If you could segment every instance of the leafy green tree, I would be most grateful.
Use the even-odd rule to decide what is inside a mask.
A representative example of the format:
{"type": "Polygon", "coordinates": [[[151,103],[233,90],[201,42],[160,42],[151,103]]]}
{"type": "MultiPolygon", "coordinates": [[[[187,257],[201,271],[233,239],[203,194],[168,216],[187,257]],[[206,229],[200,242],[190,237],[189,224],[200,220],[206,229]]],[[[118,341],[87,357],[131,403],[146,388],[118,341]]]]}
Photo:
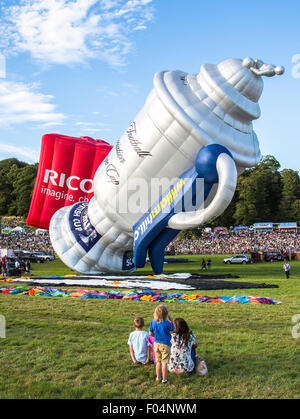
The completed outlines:
{"type": "MultiPolygon", "coordinates": [[[[219,217],[212,221],[212,222],[209,226],[213,228],[220,226],[226,227],[228,228],[234,225],[235,225],[235,221],[234,216],[236,208],[237,201],[238,199],[238,195],[237,191],[236,191],[233,198],[231,202],[227,208],[219,217]]],[[[237,181],[240,182],[240,176],[237,181]]]]}
{"type": "Polygon", "coordinates": [[[300,224],[300,199],[296,199],[293,205],[292,214],[291,212],[292,216],[291,220],[298,223],[298,227],[300,224]]]}
{"type": "Polygon", "coordinates": [[[12,183],[14,174],[10,172],[12,167],[15,166],[16,170],[25,166],[28,163],[21,162],[15,158],[10,158],[0,161],[0,214],[3,215],[9,214],[8,213],[9,206],[12,204],[13,198],[13,187],[12,183]]]}
{"type": "Polygon", "coordinates": [[[282,190],[281,175],[279,171],[280,165],[278,161],[272,156],[267,156],[263,158],[258,166],[252,169],[247,170],[238,183],[237,188],[238,198],[234,215],[235,224],[240,224],[249,225],[255,222],[272,221],[276,221],[282,190]]]}
{"type": "MultiPolygon", "coordinates": [[[[208,225],[213,228],[220,225],[228,228],[237,224],[250,225],[256,222],[270,221],[279,222],[297,221],[300,225],[300,180],[298,172],[290,169],[285,169],[280,172],[280,164],[274,157],[269,155],[262,158],[258,166],[244,171],[238,178],[236,191],[233,199],[226,211],[208,225]]],[[[15,158],[0,161],[0,215],[14,215],[27,216],[31,200],[38,168],[38,164],[30,164],[22,162],[15,158]]],[[[201,236],[201,231],[205,226],[181,232],[181,237],[194,238],[201,236]]]]}
{"type": "Polygon", "coordinates": [[[13,158],[0,161],[0,215],[12,215],[27,216],[37,173],[38,164],[29,165],[28,163],[22,162],[15,158],[13,158]]]}
{"type": "Polygon", "coordinates": [[[299,214],[299,205],[297,201],[300,200],[300,180],[298,172],[290,169],[285,169],[281,171],[282,185],[282,193],[281,200],[279,206],[278,216],[278,220],[283,222],[294,221],[299,214]]]}
{"type": "MultiPolygon", "coordinates": [[[[13,184],[13,192],[14,198],[13,205],[10,206],[8,211],[10,215],[26,216],[28,213],[31,201],[34,186],[37,173],[37,169],[38,165],[28,165],[18,170],[15,174],[13,184]]],[[[14,168],[10,169],[13,170],[14,168]]]]}

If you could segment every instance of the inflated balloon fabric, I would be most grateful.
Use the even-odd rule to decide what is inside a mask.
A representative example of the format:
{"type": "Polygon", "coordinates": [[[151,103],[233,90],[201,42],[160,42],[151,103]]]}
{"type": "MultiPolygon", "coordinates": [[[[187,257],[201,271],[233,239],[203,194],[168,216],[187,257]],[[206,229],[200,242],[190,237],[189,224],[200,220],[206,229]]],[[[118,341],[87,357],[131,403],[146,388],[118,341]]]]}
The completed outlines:
{"type": "Polygon", "coordinates": [[[112,148],[107,142],[100,140],[95,140],[89,137],[81,137],[79,138],[56,134],[47,134],[42,137],[40,159],[39,166],[32,199],[27,219],[27,224],[39,228],[48,229],[51,218],[56,211],[62,207],[72,205],[77,202],[89,201],[93,196],[93,180],[95,172],[112,148]]]}
{"type": "MultiPolygon", "coordinates": [[[[148,250],[154,272],[159,274],[162,269],[163,252],[166,245],[182,230],[206,223],[221,214],[229,204],[234,194],[237,175],[258,163],[261,155],[257,138],[251,122],[261,116],[258,101],[263,89],[262,75],[282,74],[283,69],[249,59],[242,60],[231,58],[217,65],[203,64],[199,74],[190,74],[180,71],[161,71],[154,76],[154,86],[143,107],[123,134],[98,169],[94,178],[94,196],[87,207],[88,225],[96,230],[93,234],[102,236],[96,244],[90,242],[90,247],[84,247],[76,235],[70,232],[85,227],[79,224],[75,228],[71,215],[72,207],[55,214],[50,224],[50,235],[54,248],[67,265],[80,272],[111,271],[123,272],[134,269],[131,252],[134,244],[133,230],[145,221],[144,217],[156,202],[162,202],[175,188],[174,179],[182,179],[183,188],[176,189],[182,200],[193,187],[193,181],[184,181],[184,176],[194,176],[195,172],[204,173],[204,194],[196,209],[189,210],[190,203],[186,198],[181,211],[175,213],[172,201],[164,206],[165,217],[155,231],[150,232],[144,248],[135,259],[142,267],[148,250]],[[164,180],[164,189],[158,193],[159,187],[155,188],[155,180],[164,180]],[[206,161],[198,156],[203,152],[209,155],[206,161]],[[136,194],[139,187],[141,193],[138,200],[136,194]],[[218,146],[223,146],[223,151],[219,153],[218,146]]],[[[150,230],[153,226],[151,219],[147,218],[150,230]]],[[[139,242],[134,250],[138,254],[139,242]]]]}

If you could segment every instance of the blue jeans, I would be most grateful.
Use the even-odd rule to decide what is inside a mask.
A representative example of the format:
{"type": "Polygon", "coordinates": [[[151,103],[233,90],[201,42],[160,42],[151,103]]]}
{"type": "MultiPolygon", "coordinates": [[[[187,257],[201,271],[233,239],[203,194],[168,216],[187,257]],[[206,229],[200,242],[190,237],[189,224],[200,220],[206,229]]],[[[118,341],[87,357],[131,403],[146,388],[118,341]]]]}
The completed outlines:
{"type": "Polygon", "coordinates": [[[197,349],[193,346],[191,350],[191,357],[194,363],[195,363],[196,350],[197,349]]]}

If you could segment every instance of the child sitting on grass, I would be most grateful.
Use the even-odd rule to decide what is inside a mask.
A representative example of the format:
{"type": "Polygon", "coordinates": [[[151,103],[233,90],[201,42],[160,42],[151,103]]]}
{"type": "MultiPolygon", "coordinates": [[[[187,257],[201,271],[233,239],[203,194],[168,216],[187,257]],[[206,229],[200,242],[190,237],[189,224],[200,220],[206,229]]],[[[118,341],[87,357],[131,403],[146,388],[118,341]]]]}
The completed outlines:
{"type": "Polygon", "coordinates": [[[150,355],[150,349],[149,336],[148,332],[142,330],[144,326],[144,319],[141,317],[135,317],[133,325],[135,327],[135,331],[130,333],[128,341],[130,355],[133,363],[138,364],[139,363],[145,365],[149,363],[150,355]]]}
{"type": "Polygon", "coordinates": [[[177,374],[194,372],[202,377],[208,373],[207,366],[205,360],[198,355],[196,355],[196,349],[198,346],[195,336],[190,329],[186,321],[180,317],[174,320],[175,326],[174,333],[172,333],[170,359],[168,365],[168,371],[177,374]]]}
{"type": "Polygon", "coordinates": [[[168,366],[168,371],[174,373],[186,373],[193,372],[195,365],[195,349],[198,345],[196,341],[195,336],[189,328],[185,320],[181,318],[177,318],[175,321],[175,329],[171,339],[171,349],[170,360],[168,366]]]}
{"type": "Polygon", "coordinates": [[[155,308],[154,315],[154,320],[151,321],[149,329],[150,335],[154,337],[154,346],[156,365],[156,381],[162,381],[163,385],[168,382],[168,369],[167,367],[170,355],[171,341],[171,336],[170,332],[174,330],[174,320],[172,316],[168,314],[168,310],[165,305],[161,305],[155,308]],[[168,317],[170,321],[167,320],[168,317]]]}

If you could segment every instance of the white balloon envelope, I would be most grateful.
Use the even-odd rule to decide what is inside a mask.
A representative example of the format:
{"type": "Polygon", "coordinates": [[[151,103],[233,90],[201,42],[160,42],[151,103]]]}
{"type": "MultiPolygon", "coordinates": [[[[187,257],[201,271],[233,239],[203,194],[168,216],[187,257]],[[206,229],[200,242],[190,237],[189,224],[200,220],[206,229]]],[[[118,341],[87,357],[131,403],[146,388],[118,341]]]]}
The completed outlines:
{"type": "Polygon", "coordinates": [[[162,71],[154,75],[154,86],[142,108],[95,173],[94,180],[94,196],[90,202],[64,208],[55,213],[50,224],[50,236],[54,248],[66,265],[81,273],[116,272],[127,272],[143,266],[148,252],[154,273],[162,272],[164,248],[181,230],[205,224],[218,216],[227,208],[234,194],[238,175],[259,162],[261,156],[258,140],[253,128],[252,121],[260,117],[259,99],[263,89],[262,75],[269,77],[285,72],[282,67],[247,58],[243,60],[230,58],[217,65],[203,64],[199,74],[190,74],[180,71],[162,71]],[[197,191],[197,182],[202,179],[202,192],[197,191]]]}

